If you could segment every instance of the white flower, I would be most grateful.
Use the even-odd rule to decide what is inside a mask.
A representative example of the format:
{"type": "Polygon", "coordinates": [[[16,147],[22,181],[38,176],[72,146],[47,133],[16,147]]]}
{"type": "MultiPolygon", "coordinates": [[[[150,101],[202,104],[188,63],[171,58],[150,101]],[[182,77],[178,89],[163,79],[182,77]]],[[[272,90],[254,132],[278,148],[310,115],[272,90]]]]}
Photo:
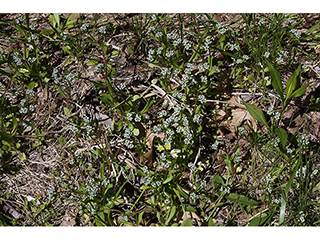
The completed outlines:
{"type": "Polygon", "coordinates": [[[171,201],[167,199],[165,200],[164,201],[165,204],[169,204],[170,202],[171,201]]]}
{"type": "Polygon", "coordinates": [[[178,153],[180,153],[180,150],[178,149],[174,149],[172,150],[171,150],[170,154],[171,154],[173,158],[177,158],[178,157],[178,153]]]}
{"type": "Polygon", "coordinates": [[[207,77],[205,76],[201,76],[201,82],[206,83],[207,83],[207,77]]]}
{"type": "Polygon", "coordinates": [[[206,99],[204,95],[200,95],[199,94],[198,99],[201,104],[205,104],[206,103],[206,99]]]}
{"type": "Polygon", "coordinates": [[[268,51],[266,52],[265,52],[263,56],[266,58],[268,58],[270,54],[268,51]]]}
{"type": "Polygon", "coordinates": [[[264,24],[265,22],[264,18],[260,18],[258,22],[258,25],[264,24]]]}
{"type": "Polygon", "coordinates": [[[244,61],[241,59],[237,59],[236,62],[238,64],[242,63],[244,61]]]}
{"type": "Polygon", "coordinates": [[[89,24],[88,23],[84,23],[80,28],[81,31],[86,31],[89,26],[89,24]]]}
{"type": "Polygon", "coordinates": [[[200,122],[200,118],[201,118],[200,114],[196,114],[196,116],[195,114],[193,120],[195,123],[199,123],[200,122]]]}
{"type": "Polygon", "coordinates": [[[99,31],[101,34],[105,34],[106,32],[106,27],[105,26],[101,26],[99,27],[99,31]]]}

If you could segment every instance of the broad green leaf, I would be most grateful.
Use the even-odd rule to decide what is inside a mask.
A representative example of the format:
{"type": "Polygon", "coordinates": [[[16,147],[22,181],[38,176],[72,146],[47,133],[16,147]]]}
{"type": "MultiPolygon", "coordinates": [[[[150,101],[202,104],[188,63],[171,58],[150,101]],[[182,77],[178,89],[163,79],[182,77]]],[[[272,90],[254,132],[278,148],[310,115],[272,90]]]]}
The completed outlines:
{"type": "Polygon", "coordinates": [[[186,209],[187,212],[196,212],[197,210],[193,207],[189,205],[188,205],[186,209]]]}
{"type": "Polygon", "coordinates": [[[30,82],[27,87],[30,91],[31,90],[36,86],[36,83],[34,82],[30,82]]]}
{"type": "Polygon", "coordinates": [[[136,224],[138,227],[142,219],[142,217],[144,213],[145,212],[141,212],[138,216],[137,223],[136,224]]]}
{"type": "Polygon", "coordinates": [[[64,145],[66,143],[66,139],[62,137],[57,137],[57,138],[61,145],[64,145]]]}
{"type": "Polygon", "coordinates": [[[95,65],[100,61],[96,59],[91,59],[93,60],[88,61],[87,66],[90,66],[95,65]]]}
{"type": "Polygon", "coordinates": [[[263,213],[258,216],[252,219],[252,220],[249,225],[250,226],[263,226],[266,221],[267,221],[269,217],[267,213],[263,213]]]}
{"type": "Polygon", "coordinates": [[[235,193],[230,193],[227,197],[226,195],[226,199],[230,200],[230,201],[244,204],[249,205],[257,205],[258,203],[258,202],[243,195],[235,193]]]}
{"type": "Polygon", "coordinates": [[[212,218],[209,218],[208,222],[208,226],[216,226],[212,218]]]}
{"type": "Polygon", "coordinates": [[[215,175],[212,180],[212,182],[218,182],[224,185],[224,181],[222,177],[218,175],[215,175]]]}
{"type": "Polygon", "coordinates": [[[169,172],[167,178],[163,183],[164,184],[165,184],[171,181],[173,178],[172,172],[169,172]]]}
{"type": "Polygon", "coordinates": [[[192,219],[191,218],[187,218],[181,225],[182,226],[192,226],[192,219]]]}
{"type": "Polygon", "coordinates": [[[254,82],[256,82],[255,77],[253,75],[249,74],[247,78],[251,81],[254,82]]]}
{"type": "Polygon", "coordinates": [[[288,99],[296,87],[297,83],[297,78],[301,71],[301,64],[299,64],[299,66],[290,77],[288,80],[286,87],[286,98],[288,99]]]}
{"type": "Polygon", "coordinates": [[[165,225],[169,225],[168,224],[172,218],[173,218],[176,212],[176,207],[174,204],[171,208],[171,210],[168,218],[165,223],[165,225]]]}
{"type": "Polygon", "coordinates": [[[288,136],[288,135],[285,129],[281,128],[277,128],[276,127],[275,132],[279,138],[281,143],[284,148],[286,143],[287,142],[288,136]]]}
{"type": "Polygon", "coordinates": [[[262,111],[259,107],[255,106],[255,105],[244,102],[243,103],[246,107],[252,117],[263,124],[268,128],[269,128],[269,127],[262,111]]]}
{"type": "Polygon", "coordinates": [[[310,83],[304,85],[295,91],[291,94],[290,99],[293,97],[298,97],[302,96],[305,92],[308,86],[312,83],[314,82],[310,82],[310,83]]]}
{"type": "Polygon", "coordinates": [[[106,104],[112,107],[113,107],[113,101],[111,95],[108,93],[103,93],[101,96],[101,100],[106,104]]]}
{"type": "Polygon", "coordinates": [[[138,136],[140,132],[138,128],[134,128],[133,130],[133,134],[134,136],[138,136]]]}
{"type": "Polygon", "coordinates": [[[284,101],[284,97],[282,84],[280,76],[280,73],[267,61],[268,66],[271,76],[272,79],[271,82],[273,86],[279,94],[282,100],[283,101],[284,101]]]}
{"type": "MultiPolygon", "coordinates": [[[[87,39],[91,44],[95,46],[99,46],[99,44],[98,44],[90,37],[87,38],[87,39]]],[[[88,64],[87,63],[87,65],[88,65],[88,64]]]]}
{"type": "Polygon", "coordinates": [[[71,115],[70,114],[70,110],[66,107],[64,107],[63,110],[64,110],[64,114],[67,116],[71,115]]]}

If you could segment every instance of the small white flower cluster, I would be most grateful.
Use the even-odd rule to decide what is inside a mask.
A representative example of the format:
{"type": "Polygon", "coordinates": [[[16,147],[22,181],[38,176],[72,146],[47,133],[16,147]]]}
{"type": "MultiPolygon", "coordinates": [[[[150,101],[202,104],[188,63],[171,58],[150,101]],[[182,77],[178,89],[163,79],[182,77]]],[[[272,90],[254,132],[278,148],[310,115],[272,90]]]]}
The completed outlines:
{"type": "Polygon", "coordinates": [[[163,33],[159,31],[159,33],[158,31],[155,35],[156,38],[159,38],[163,36],[163,33]]]}
{"type": "Polygon", "coordinates": [[[311,175],[311,177],[317,175],[318,171],[318,169],[314,169],[311,175]]]}
{"type": "Polygon", "coordinates": [[[0,49],[0,58],[3,59],[5,58],[5,54],[3,50],[4,49],[0,49]]]}
{"type": "Polygon", "coordinates": [[[173,92],[172,95],[172,97],[176,98],[181,99],[183,95],[181,92],[173,92]]]}
{"type": "Polygon", "coordinates": [[[166,52],[166,57],[172,57],[174,55],[174,51],[172,50],[168,50],[170,51],[166,52]]]}
{"type": "Polygon", "coordinates": [[[201,180],[200,183],[200,188],[205,188],[207,184],[205,180],[201,180]]]}
{"type": "Polygon", "coordinates": [[[271,145],[275,148],[279,146],[278,145],[280,141],[281,140],[277,137],[278,138],[275,138],[271,145]]]}
{"type": "Polygon", "coordinates": [[[159,157],[161,161],[164,161],[162,162],[166,161],[166,156],[164,152],[162,152],[159,157]]]}
{"type": "Polygon", "coordinates": [[[37,23],[31,23],[29,27],[30,27],[31,30],[35,30],[36,24],[37,23]]]}
{"type": "Polygon", "coordinates": [[[200,95],[199,94],[198,99],[201,104],[205,104],[207,100],[206,99],[204,95],[200,95]]]}
{"type": "Polygon", "coordinates": [[[58,76],[58,72],[59,72],[57,68],[54,68],[52,74],[52,78],[54,79],[54,83],[57,84],[58,84],[61,79],[61,78],[62,77],[58,76]]]}
{"type": "Polygon", "coordinates": [[[227,187],[221,186],[220,191],[224,193],[230,193],[230,187],[226,186],[227,187]]]}
{"type": "Polygon", "coordinates": [[[157,15],[156,14],[152,14],[151,17],[152,20],[155,21],[157,20],[157,15]]]}
{"type": "Polygon", "coordinates": [[[132,38],[132,35],[127,35],[126,38],[129,42],[132,38]]]}
{"type": "Polygon", "coordinates": [[[24,20],[23,16],[21,16],[15,20],[16,24],[19,24],[23,22],[24,20]]]}
{"type": "Polygon", "coordinates": [[[78,133],[79,131],[79,130],[76,126],[72,125],[71,124],[70,129],[73,133],[78,133]]]}
{"type": "Polygon", "coordinates": [[[36,40],[36,36],[32,34],[29,38],[28,36],[28,40],[27,38],[28,42],[34,41],[32,40],[36,40]]]}
{"type": "Polygon", "coordinates": [[[245,60],[249,60],[251,58],[247,55],[243,55],[243,59],[245,60]]]}
{"type": "Polygon", "coordinates": [[[173,149],[173,151],[172,149],[170,153],[173,158],[177,158],[178,157],[178,153],[180,153],[180,150],[178,149],[173,149]]]}
{"type": "Polygon", "coordinates": [[[34,111],[34,106],[32,105],[29,106],[29,111],[32,112],[34,111]]]}
{"type": "Polygon", "coordinates": [[[180,70],[179,69],[175,69],[173,72],[173,77],[176,77],[174,78],[178,77],[178,76],[180,72],[180,70]]]}
{"type": "Polygon", "coordinates": [[[277,204],[283,203],[282,202],[282,198],[278,199],[274,199],[273,202],[277,204]]]}
{"type": "Polygon", "coordinates": [[[200,78],[202,83],[207,83],[207,76],[201,76],[201,78],[200,78]]]}
{"type": "Polygon", "coordinates": [[[194,203],[199,197],[199,196],[193,192],[190,194],[190,197],[194,203]]]}
{"type": "Polygon", "coordinates": [[[69,158],[69,162],[72,166],[74,163],[74,159],[73,158],[69,158]]]}
{"type": "Polygon", "coordinates": [[[234,160],[238,165],[239,161],[240,163],[242,159],[241,160],[241,156],[238,156],[238,153],[234,153],[230,156],[235,159],[234,160]]]}
{"type": "Polygon", "coordinates": [[[191,144],[192,140],[192,134],[189,128],[187,127],[184,128],[184,133],[182,134],[184,134],[186,138],[184,139],[184,143],[187,145],[191,144]]]}
{"type": "Polygon", "coordinates": [[[240,127],[239,126],[238,131],[240,135],[244,135],[245,133],[245,128],[244,127],[240,127]]]}
{"type": "Polygon", "coordinates": [[[209,49],[209,45],[213,42],[209,39],[211,38],[206,38],[205,43],[204,41],[204,46],[203,47],[205,51],[208,51],[209,49]]]}
{"type": "Polygon", "coordinates": [[[196,123],[200,123],[201,118],[200,114],[195,114],[193,118],[193,121],[196,123]]]}
{"type": "Polygon", "coordinates": [[[184,38],[183,42],[182,42],[186,50],[189,50],[191,47],[191,45],[186,38],[185,40],[184,38]]]}
{"type": "Polygon", "coordinates": [[[300,220],[302,223],[305,222],[305,217],[304,219],[305,215],[302,210],[301,212],[300,210],[299,214],[300,216],[300,220]]]}
{"type": "Polygon", "coordinates": [[[182,41],[182,39],[181,38],[177,38],[173,43],[173,47],[174,45],[175,47],[179,45],[182,41]]]}
{"type": "Polygon", "coordinates": [[[151,183],[151,185],[153,188],[160,187],[161,186],[161,182],[160,181],[156,181],[156,182],[151,183]]]}
{"type": "Polygon", "coordinates": [[[167,37],[169,40],[174,40],[178,38],[179,37],[177,33],[169,33],[168,32],[167,37]]]}
{"type": "Polygon", "coordinates": [[[32,97],[36,94],[35,93],[33,90],[27,89],[26,92],[26,94],[32,97]]]}
{"type": "Polygon", "coordinates": [[[200,72],[203,72],[209,68],[209,64],[207,63],[205,63],[201,65],[198,65],[198,68],[200,72]]]}
{"type": "Polygon", "coordinates": [[[163,47],[159,47],[157,50],[157,55],[161,55],[162,51],[163,51],[163,47]]]}
{"type": "Polygon", "coordinates": [[[294,34],[296,38],[300,38],[301,36],[301,32],[298,32],[297,29],[291,29],[290,32],[294,34]]]}
{"type": "Polygon", "coordinates": [[[216,25],[216,29],[217,28],[219,33],[222,35],[224,35],[225,31],[226,33],[228,29],[227,27],[223,27],[221,23],[219,23],[216,25]]]}
{"type": "Polygon", "coordinates": [[[114,84],[114,88],[119,91],[124,90],[126,87],[126,83],[124,82],[119,83],[121,84],[115,85],[114,84]]]}
{"type": "Polygon", "coordinates": [[[154,26],[150,26],[148,29],[148,33],[154,31],[155,29],[155,27],[154,26]]]}
{"type": "Polygon", "coordinates": [[[70,73],[66,76],[66,80],[71,84],[69,85],[74,85],[75,84],[74,77],[75,79],[75,75],[73,73],[70,73]]]}
{"type": "Polygon", "coordinates": [[[129,140],[129,139],[126,139],[124,144],[130,149],[132,149],[134,147],[133,143],[134,142],[129,140]]]}
{"type": "Polygon", "coordinates": [[[162,126],[163,125],[159,124],[157,125],[152,128],[152,132],[160,132],[162,130],[162,126]]]}
{"type": "Polygon", "coordinates": [[[236,64],[240,64],[244,61],[241,59],[237,59],[236,62],[236,64]]]}
{"type": "Polygon", "coordinates": [[[100,26],[99,28],[99,32],[102,34],[106,34],[106,26],[100,26]]]}
{"type": "Polygon", "coordinates": [[[27,107],[23,107],[18,111],[22,114],[26,114],[28,110],[28,108],[27,107]]]}
{"type": "Polygon", "coordinates": [[[123,136],[125,137],[123,138],[130,138],[132,135],[132,130],[130,128],[126,128],[123,136]]]}
{"type": "MultiPolygon", "coordinates": [[[[185,126],[189,126],[189,122],[187,118],[187,116],[183,116],[182,119],[184,127],[185,126]]],[[[185,130],[186,132],[186,129],[185,130]]]]}
{"type": "Polygon", "coordinates": [[[153,53],[154,55],[154,50],[152,49],[150,50],[149,50],[147,59],[149,62],[153,62],[154,60],[153,53]]]}
{"type": "Polygon", "coordinates": [[[285,63],[284,58],[287,58],[288,56],[288,52],[286,51],[282,51],[284,50],[280,51],[278,54],[278,58],[277,56],[276,62],[279,64],[283,64],[285,63]]]}
{"type": "Polygon", "coordinates": [[[272,193],[272,189],[270,185],[273,181],[274,183],[274,181],[271,177],[270,179],[267,175],[266,179],[267,191],[270,193],[272,193]]]}
{"type": "Polygon", "coordinates": [[[167,204],[167,206],[170,202],[170,200],[166,199],[165,201],[164,199],[164,204],[167,204]]]}
{"type": "Polygon", "coordinates": [[[170,167],[170,163],[166,162],[168,163],[162,162],[161,162],[160,166],[162,167],[169,168],[170,167]]]}
{"type": "Polygon", "coordinates": [[[48,198],[50,201],[54,200],[54,188],[50,188],[47,190],[48,198]]]}
{"type": "Polygon", "coordinates": [[[96,210],[95,210],[97,203],[92,203],[91,209],[90,212],[92,215],[96,214],[96,210]]]}
{"type": "Polygon", "coordinates": [[[295,177],[298,178],[301,176],[303,178],[307,177],[306,176],[306,166],[303,167],[298,170],[297,171],[295,177]]]}
{"type": "Polygon", "coordinates": [[[168,69],[162,69],[161,74],[163,76],[165,76],[171,73],[170,72],[168,69]]]}
{"type": "Polygon", "coordinates": [[[220,110],[221,109],[216,109],[218,108],[212,110],[213,115],[214,114],[217,114],[220,110]]]}
{"type": "Polygon", "coordinates": [[[258,25],[261,25],[265,23],[265,19],[264,18],[260,18],[258,22],[258,25]]]}
{"type": "Polygon", "coordinates": [[[263,56],[263,57],[268,58],[270,56],[270,52],[266,51],[263,56]]]}
{"type": "Polygon", "coordinates": [[[150,184],[151,180],[151,178],[149,174],[150,174],[150,172],[147,166],[144,166],[142,169],[144,173],[148,174],[147,175],[144,179],[145,183],[144,183],[146,186],[150,184]]]}
{"type": "Polygon", "coordinates": [[[87,23],[85,23],[80,27],[80,31],[84,31],[82,32],[86,31],[89,26],[89,24],[87,23]]]}
{"type": "Polygon", "coordinates": [[[191,72],[193,68],[193,64],[192,63],[188,63],[187,62],[186,67],[184,71],[184,73],[188,75],[192,73],[191,72]]]}
{"type": "Polygon", "coordinates": [[[306,147],[309,143],[309,140],[305,134],[301,134],[300,138],[301,136],[301,143],[302,147],[306,147]]]}
{"type": "Polygon", "coordinates": [[[218,150],[219,142],[217,141],[215,141],[215,143],[211,145],[212,149],[214,150],[218,150]]]}
{"type": "Polygon", "coordinates": [[[227,46],[229,46],[229,50],[232,51],[235,49],[238,50],[239,48],[239,46],[235,43],[233,44],[229,42],[228,41],[227,46]]]}
{"type": "Polygon", "coordinates": [[[107,132],[112,133],[114,129],[114,127],[115,126],[106,124],[104,127],[107,132]]]}
{"type": "Polygon", "coordinates": [[[101,73],[104,68],[104,64],[101,63],[97,64],[97,65],[95,69],[96,74],[97,73],[101,73]]]}
{"type": "Polygon", "coordinates": [[[26,99],[22,99],[20,102],[20,105],[23,106],[25,105],[26,101],[26,99]]]}
{"type": "Polygon", "coordinates": [[[15,62],[18,66],[22,65],[21,57],[20,56],[18,52],[14,52],[13,54],[13,58],[15,62]]]}
{"type": "Polygon", "coordinates": [[[95,179],[90,179],[87,186],[86,185],[85,189],[89,197],[90,198],[94,198],[96,195],[97,191],[99,187],[99,185],[93,180],[95,179]]]}
{"type": "Polygon", "coordinates": [[[287,151],[288,154],[290,154],[294,151],[290,148],[288,148],[287,151]]]}
{"type": "Polygon", "coordinates": [[[101,182],[101,186],[106,187],[107,187],[107,186],[110,182],[111,181],[107,180],[107,178],[103,178],[103,180],[101,182]]]}
{"type": "Polygon", "coordinates": [[[275,120],[279,120],[281,115],[280,112],[274,112],[274,108],[273,107],[269,107],[267,110],[267,114],[270,116],[272,116],[275,120]]]}
{"type": "Polygon", "coordinates": [[[36,57],[29,57],[28,60],[30,64],[31,64],[37,60],[36,57]]]}
{"type": "Polygon", "coordinates": [[[195,171],[197,169],[195,165],[193,163],[189,162],[188,165],[188,167],[192,170],[190,171],[195,171]]]}

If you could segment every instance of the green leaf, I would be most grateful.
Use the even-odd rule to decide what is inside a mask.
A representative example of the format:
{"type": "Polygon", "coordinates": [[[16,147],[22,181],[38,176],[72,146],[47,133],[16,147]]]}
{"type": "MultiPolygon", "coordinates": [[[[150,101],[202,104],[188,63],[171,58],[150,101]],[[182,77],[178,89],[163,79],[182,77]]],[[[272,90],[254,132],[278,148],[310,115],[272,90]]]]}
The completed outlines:
{"type": "Polygon", "coordinates": [[[263,213],[258,216],[252,219],[252,220],[249,225],[250,226],[263,226],[267,220],[268,220],[269,216],[267,213],[263,213]]]}
{"type": "Polygon", "coordinates": [[[121,119],[115,123],[114,125],[114,129],[117,133],[118,132],[122,129],[123,125],[123,121],[121,119]]]}
{"type": "Polygon", "coordinates": [[[301,64],[299,64],[299,66],[290,77],[288,80],[286,87],[286,98],[288,99],[296,87],[297,83],[297,78],[301,71],[301,64]]]}
{"type": "Polygon", "coordinates": [[[259,107],[255,106],[255,105],[244,102],[243,103],[246,107],[252,117],[263,124],[268,128],[269,128],[269,127],[262,111],[259,107]]]}
{"type": "Polygon", "coordinates": [[[187,218],[181,225],[182,226],[192,226],[192,219],[191,218],[187,218]]]}
{"type": "Polygon", "coordinates": [[[212,218],[209,218],[208,222],[208,226],[216,226],[212,218]]]}
{"type": "Polygon", "coordinates": [[[302,96],[305,92],[308,86],[312,83],[314,82],[310,82],[310,83],[304,85],[292,93],[289,99],[291,99],[293,97],[298,97],[302,96]]]}
{"type": "Polygon", "coordinates": [[[257,205],[258,203],[258,202],[243,195],[235,193],[230,193],[227,197],[226,195],[226,199],[230,200],[230,201],[244,204],[249,205],[257,205]]]}
{"type": "Polygon", "coordinates": [[[148,111],[151,106],[153,103],[153,97],[150,97],[147,103],[141,112],[141,114],[143,114],[148,111]]]}
{"type": "Polygon", "coordinates": [[[36,86],[36,83],[34,82],[30,82],[27,87],[30,91],[31,90],[36,86]]]}
{"type": "Polygon", "coordinates": [[[168,224],[175,214],[176,212],[176,207],[174,204],[171,208],[171,210],[169,216],[166,221],[165,224],[165,225],[169,225],[168,224]]]}
{"type": "Polygon", "coordinates": [[[140,132],[138,128],[134,128],[133,130],[133,134],[134,136],[138,136],[140,132]]]}
{"type": "Polygon", "coordinates": [[[279,138],[281,143],[283,147],[284,148],[288,138],[288,135],[285,129],[281,128],[277,128],[276,127],[275,132],[279,138]]]}
{"type": "Polygon", "coordinates": [[[171,181],[173,178],[172,172],[169,172],[167,177],[165,181],[162,183],[165,184],[171,181]]]}
{"type": "Polygon", "coordinates": [[[144,212],[141,212],[138,216],[138,217],[136,225],[139,226],[140,223],[142,219],[144,212]]]}
{"type": "Polygon", "coordinates": [[[186,211],[191,212],[196,212],[197,210],[193,207],[189,205],[188,205],[186,209],[186,211]]]}
{"type": "Polygon", "coordinates": [[[57,138],[61,145],[64,145],[66,143],[66,139],[62,137],[57,137],[57,138]]]}
{"type": "Polygon", "coordinates": [[[91,59],[93,60],[88,61],[87,66],[90,66],[95,65],[100,61],[96,59],[91,59]]]}
{"type": "Polygon", "coordinates": [[[91,44],[95,46],[100,46],[90,37],[87,38],[87,39],[91,44]]]}
{"type": "Polygon", "coordinates": [[[66,107],[64,107],[63,110],[64,110],[64,114],[67,116],[71,115],[70,114],[70,110],[66,107]]]}
{"type": "Polygon", "coordinates": [[[256,82],[255,77],[253,75],[249,74],[247,78],[251,81],[254,82],[256,82]]]}
{"type": "Polygon", "coordinates": [[[111,95],[108,93],[103,93],[101,96],[101,100],[106,104],[112,107],[113,107],[113,101],[111,95]]]}
{"type": "Polygon", "coordinates": [[[282,83],[280,77],[280,73],[267,61],[268,66],[271,76],[272,79],[271,82],[273,86],[279,94],[282,100],[283,101],[284,101],[284,97],[282,83]]]}

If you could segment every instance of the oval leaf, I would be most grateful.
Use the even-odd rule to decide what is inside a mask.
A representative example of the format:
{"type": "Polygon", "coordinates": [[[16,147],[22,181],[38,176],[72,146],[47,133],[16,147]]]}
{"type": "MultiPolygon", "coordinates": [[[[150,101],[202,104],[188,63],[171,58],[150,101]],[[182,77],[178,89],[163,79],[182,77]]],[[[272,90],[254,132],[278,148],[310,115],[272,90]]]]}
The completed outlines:
{"type": "Polygon", "coordinates": [[[243,103],[246,107],[252,117],[263,124],[268,128],[269,128],[269,127],[262,111],[260,108],[252,104],[247,103],[243,102],[243,103]]]}
{"type": "Polygon", "coordinates": [[[284,97],[282,83],[280,77],[280,73],[267,61],[269,71],[270,71],[271,76],[272,80],[271,82],[273,86],[279,94],[282,100],[284,101],[284,97]]]}

